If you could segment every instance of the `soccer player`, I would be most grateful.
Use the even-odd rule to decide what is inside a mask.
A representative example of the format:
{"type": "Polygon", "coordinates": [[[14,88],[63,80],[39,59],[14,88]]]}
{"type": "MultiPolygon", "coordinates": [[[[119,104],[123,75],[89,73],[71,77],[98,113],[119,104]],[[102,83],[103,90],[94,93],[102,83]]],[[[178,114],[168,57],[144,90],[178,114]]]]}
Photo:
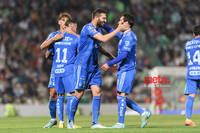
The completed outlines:
{"type": "MultiPolygon", "coordinates": [[[[127,30],[124,30],[122,36],[119,35],[121,34],[118,34],[121,39],[120,40],[118,46],[118,56],[114,59],[105,64],[101,67],[103,70],[107,70],[113,65],[117,63],[118,63],[118,67],[117,76],[118,76],[117,83],[117,90],[118,110],[118,123],[111,127],[113,128],[124,128],[124,119],[126,110],[126,106],[127,106],[139,113],[142,117],[142,122],[141,127],[145,127],[151,114],[150,113],[145,111],[132,100],[131,99],[127,97],[130,92],[131,91],[134,80],[136,73],[135,66],[136,68],[136,43],[137,39],[135,33],[130,29],[134,26],[135,21],[133,16],[128,14],[124,14],[120,19],[118,23],[120,25],[126,23],[130,26],[127,30]]],[[[105,25],[104,24],[104,28],[109,29],[112,31],[112,29],[105,25]]]]}
{"type": "Polygon", "coordinates": [[[102,32],[100,28],[101,27],[106,23],[107,16],[105,11],[101,9],[96,9],[92,14],[92,21],[84,26],[81,32],[80,37],[79,52],[77,56],[77,58],[75,62],[75,73],[74,77],[75,83],[74,82],[75,88],[75,95],[72,99],[70,108],[72,109],[70,116],[69,123],[73,129],[74,115],[75,113],[79,102],[84,93],[85,89],[91,88],[92,94],[93,95],[92,110],[93,115],[92,119],[92,124],[91,128],[105,128],[105,127],[98,123],[98,119],[100,107],[101,93],[101,88],[100,90],[101,82],[101,77],[100,70],[98,66],[98,56],[99,46],[101,42],[106,42],[112,38],[119,32],[124,29],[127,28],[127,25],[119,25],[116,30],[108,34],[102,36],[102,32]]]}
{"type": "Polygon", "coordinates": [[[187,57],[187,71],[186,82],[185,95],[187,95],[188,96],[185,107],[186,112],[186,116],[185,125],[188,126],[195,126],[195,124],[191,119],[193,104],[195,98],[197,94],[197,90],[200,86],[200,25],[196,26],[195,26],[193,30],[193,34],[195,37],[195,38],[191,40],[186,42],[185,49],[187,57]]]}
{"type": "MultiPolygon", "coordinates": [[[[73,94],[75,90],[74,89],[72,86],[74,63],[77,54],[77,50],[79,42],[79,37],[76,35],[66,32],[64,33],[63,34],[63,38],[53,43],[53,54],[54,52],[53,62],[52,66],[54,71],[53,72],[55,76],[55,82],[57,97],[57,110],[60,123],[59,124],[59,128],[64,128],[63,110],[64,98],[64,94],[67,93],[67,111],[68,115],[70,112],[70,108],[68,108],[70,103],[71,97],[73,94]]],[[[74,21],[70,20],[69,19],[66,23],[66,30],[70,30],[70,29],[75,23],[74,21]]]]}
{"type": "MultiPolygon", "coordinates": [[[[55,125],[57,124],[56,117],[56,110],[57,96],[55,86],[55,77],[53,72],[53,68],[52,66],[51,73],[48,87],[50,92],[49,104],[49,108],[51,119],[44,127],[45,128],[50,128],[55,125]]],[[[65,23],[66,21],[71,19],[71,15],[69,13],[63,12],[64,13],[60,13],[58,19],[59,31],[53,32],[49,35],[47,39],[41,44],[40,48],[43,49],[47,48],[48,47],[54,42],[62,38],[63,36],[64,35],[59,33],[64,33],[65,23]]],[[[46,57],[50,54],[52,49],[50,47],[49,51],[46,52],[46,57]]]]}

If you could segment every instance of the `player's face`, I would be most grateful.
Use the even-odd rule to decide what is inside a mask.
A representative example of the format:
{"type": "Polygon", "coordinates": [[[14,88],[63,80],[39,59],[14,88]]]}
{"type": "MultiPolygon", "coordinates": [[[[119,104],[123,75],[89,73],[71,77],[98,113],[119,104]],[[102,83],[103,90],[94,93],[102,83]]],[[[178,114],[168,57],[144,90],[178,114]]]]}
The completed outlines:
{"type": "Polygon", "coordinates": [[[66,17],[62,17],[58,22],[58,23],[60,27],[64,28],[65,26],[66,21],[68,21],[68,18],[66,17]]]}
{"type": "Polygon", "coordinates": [[[124,22],[124,16],[122,16],[118,22],[119,25],[122,25],[124,22]]]}
{"type": "Polygon", "coordinates": [[[76,33],[77,31],[77,24],[73,23],[70,25],[72,31],[76,33]]]}
{"type": "Polygon", "coordinates": [[[103,26],[103,23],[104,25],[107,21],[107,17],[105,13],[101,13],[99,17],[98,18],[97,25],[101,27],[103,26]]]}

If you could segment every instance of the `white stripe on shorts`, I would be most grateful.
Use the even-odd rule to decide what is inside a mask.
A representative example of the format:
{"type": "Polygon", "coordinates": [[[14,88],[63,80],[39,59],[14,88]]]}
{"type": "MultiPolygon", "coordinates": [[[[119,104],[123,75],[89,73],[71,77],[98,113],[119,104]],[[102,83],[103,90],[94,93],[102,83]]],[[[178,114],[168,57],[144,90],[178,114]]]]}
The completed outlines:
{"type": "Polygon", "coordinates": [[[125,81],[126,73],[127,72],[123,72],[121,76],[120,82],[119,85],[119,91],[121,91],[125,81]]]}
{"type": "Polygon", "coordinates": [[[76,84],[75,89],[78,89],[79,80],[81,72],[81,65],[78,65],[77,76],[77,80],[76,84]]]}

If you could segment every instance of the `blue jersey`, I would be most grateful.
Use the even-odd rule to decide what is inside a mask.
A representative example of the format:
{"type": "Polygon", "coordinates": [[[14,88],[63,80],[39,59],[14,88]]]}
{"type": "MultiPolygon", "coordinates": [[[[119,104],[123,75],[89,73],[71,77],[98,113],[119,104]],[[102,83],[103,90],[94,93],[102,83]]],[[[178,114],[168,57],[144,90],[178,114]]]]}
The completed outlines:
{"type": "Polygon", "coordinates": [[[188,40],[185,46],[185,49],[187,57],[187,78],[190,79],[200,79],[200,38],[197,38],[193,39],[189,41],[188,40]]]}
{"type": "Polygon", "coordinates": [[[80,35],[79,54],[78,52],[77,58],[75,64],[78,65],[80,65],[79,64],[83,66],[90,72],[91,72],[96,68],[98,67],[98,53],[99,49],[100,41],[97,40],[92,37],[98,33],[102,33],[101,29],[100,28],[96,29],[93,25],[92,23],[88,23],[90,24],[86,24],[83,28],[80,35]]]}
{"type": "Polygon", "coordinates": [[[120,55],[122,51],[123,52],[128,52],[127,58],[124,59],[118,63],[118,73],[119,71],[121,72],[131,70],[135,68],[136,64],[136,43],[137,39],[136,36],[133,31],[128,31],[127,33],[123,35],[119,42],[118,47],[118,55],[120,55]]]}
{"type": "Polygon", "coordinates": [[[77,50],[79,42],[79,37],[76,36],[72,34],[67,33],[63,33],[64,37],[60,40],[54,42],[53,45],[53,50],[54,54],[53,61],[53,66],[52,64],[53,69],[52,69],[55,75],[55,77],[63,77],[68,74],[71,73],[73,73],[73,64],[74,64],[77,52],[77,50]]]}

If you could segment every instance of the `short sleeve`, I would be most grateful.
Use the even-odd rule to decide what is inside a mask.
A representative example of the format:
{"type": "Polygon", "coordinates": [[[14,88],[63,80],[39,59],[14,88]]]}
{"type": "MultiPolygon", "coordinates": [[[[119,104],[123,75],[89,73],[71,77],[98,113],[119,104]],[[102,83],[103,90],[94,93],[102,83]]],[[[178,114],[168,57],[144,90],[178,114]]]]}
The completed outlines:
{"type": "Polygon", "coordinates": [[[46,39],[46,41],[51,39],[52,38],[56,35],[55,32],[51,32],[53,33],[50,33],[46,39]]]}

